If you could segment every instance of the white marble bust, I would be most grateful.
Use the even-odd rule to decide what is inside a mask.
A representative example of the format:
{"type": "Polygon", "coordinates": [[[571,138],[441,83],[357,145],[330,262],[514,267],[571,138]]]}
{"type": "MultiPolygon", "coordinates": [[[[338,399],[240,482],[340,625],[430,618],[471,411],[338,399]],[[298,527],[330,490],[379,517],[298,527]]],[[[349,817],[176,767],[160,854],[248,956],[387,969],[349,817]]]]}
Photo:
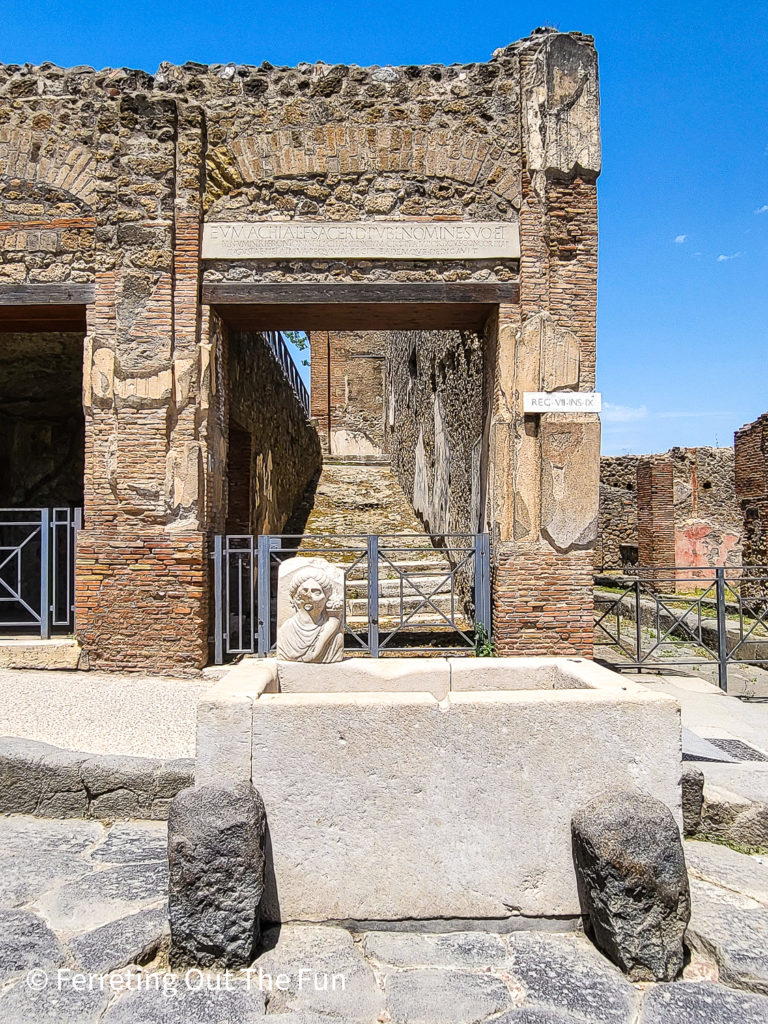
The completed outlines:
{"type": "Polygon", "coordinates": [[[343,656],[343,601],[340,601],[330,574],[320,565],[305,565],[294,570],[290,580],[288,592],[293,613],[278,626],[277,639],[277,657],[281,660],[310,663],[329,663],[341,661],[343,656]]]}

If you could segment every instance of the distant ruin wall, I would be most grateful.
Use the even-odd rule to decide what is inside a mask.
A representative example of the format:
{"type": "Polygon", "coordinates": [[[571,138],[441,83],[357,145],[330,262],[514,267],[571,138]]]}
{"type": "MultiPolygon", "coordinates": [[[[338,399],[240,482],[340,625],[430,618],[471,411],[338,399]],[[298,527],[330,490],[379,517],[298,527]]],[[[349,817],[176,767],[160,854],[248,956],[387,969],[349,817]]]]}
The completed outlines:
{"type": "Polygon", "coordinates": [[[735,470],[736,492],[744,522],[743,559],[745,565],[768,566],[768,412],[739,429],[735,435],[735,470]]]}
{"type": "Polygon", "coordinates": [[[311,399],[312,413],[324,451],[335,456],[381,455],[384,449],[383,366],[388,344],[387,332],[341,332],[317,331],[310,334],[311,362],[311,399]]]}
{"type": "MultiPolygon", "coordinates": [[[[250,435],[250,532],[255,534],[278,533],[302,498],[311,480],[321,469],[321,452],[319,438],[304,409],[288,383],[267,342],[260,333],[232,331],[227,336],[227,364],[229,383],[229,421],[250,435]]],[[[229,472],[244,474],[242,451],[229,452],[229,472]]],[[[229,429],[228,436],[238,444],[239,431],[229,429]]],[[[229,484],[237,489],[238,481],[228,480],[229,484]]]]}
{"type": "MultiPolygon", "coordinates": [[[[673,469],[675,564],[686,566],[738,565],[741,561],[742,512],[737,498],[734,476],[734,450],[730,448],[672,448],[662,457],[670,461],[673,469]]],[[[601,458],[600,486],[600,533],[596,554],[596,568],[603,570],[619,570],[634,561],[637,544],[637,470],[652,456],[628,455],[601,458]]]]}
{"type": "Polygon", "coordinates": [[[390,333],[385,378],[385,440],[394,471],[414,509],[430,532],[437,535],[453,532],[475,532],[479,529],[481,492],[480,453],[483,418],[482,377],[483,358],[482,339],[472,332],[407,331],[390,333]]]}

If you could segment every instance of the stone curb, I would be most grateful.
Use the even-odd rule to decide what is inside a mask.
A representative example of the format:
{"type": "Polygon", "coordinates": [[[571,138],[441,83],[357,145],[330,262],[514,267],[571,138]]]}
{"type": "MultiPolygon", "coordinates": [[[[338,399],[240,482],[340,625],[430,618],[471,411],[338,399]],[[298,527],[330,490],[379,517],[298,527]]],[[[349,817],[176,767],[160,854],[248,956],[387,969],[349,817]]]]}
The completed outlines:
{"type": "Polygon", "coordinates": [[[185,758],[166,760],[120,755],[96,755],[62,749],[42,742],[12,737],[0,737],[0,813],[28,814],[51,818],[92,818],[111,820],[124,818],[166,820],[171,800],[180,790],[194,783],[194,760],[185,758]]]}
{"type": "Polygon", "coordinates": [[[713,837],[748,846],[768,846],[768,802],[753,800],[722,787],[708,783],[705,776],[701,814],[698,829],[699,834],[705,838],[713,837]]]}

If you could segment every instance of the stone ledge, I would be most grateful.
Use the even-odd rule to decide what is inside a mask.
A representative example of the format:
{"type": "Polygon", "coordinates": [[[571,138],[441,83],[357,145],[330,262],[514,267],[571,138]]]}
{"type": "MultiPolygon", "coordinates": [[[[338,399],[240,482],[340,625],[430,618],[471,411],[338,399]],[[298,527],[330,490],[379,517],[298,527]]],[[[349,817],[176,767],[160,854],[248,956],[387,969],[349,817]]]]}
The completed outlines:
{"type": "Polygon", "coordinates": [[[51,818],[94,818],[105,820],[125,818],[167,820],[170,801],[180,790],[192,784],[194,776],[194,760],[184,758],[168,760],[117,755],[98,755],[66,750],[41,742],[11,737],[0,737],[0,814],[26,814],[51,818]]]}
{"type": "Polygon", "coordinates": [[[44,640],[36,637],[23,638],[5,638],[0,641],[0,669],[65,670],[88,669],[87,658],[83,653],[79,644],[74,638],[68,637],[44,640]]]}

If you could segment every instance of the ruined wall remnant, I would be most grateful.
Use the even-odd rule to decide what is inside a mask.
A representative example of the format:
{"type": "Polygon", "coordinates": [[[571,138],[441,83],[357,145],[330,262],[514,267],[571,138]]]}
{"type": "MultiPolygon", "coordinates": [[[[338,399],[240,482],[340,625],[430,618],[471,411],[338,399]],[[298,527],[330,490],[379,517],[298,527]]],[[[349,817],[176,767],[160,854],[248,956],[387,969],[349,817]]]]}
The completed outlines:
{"type": "Polygon", "coordinates": [[[311,366],[311,408],[324,451],[335,456],[366,456],[383,454],[384,444],[383,365],[387,347],[387,333],[373,331],[355,332],[317,331],[310,334],[311,366]]]}
{"type": "Polygon", "coordinates": [[[430,533],[440,536],[450,533],[476,532],[480,530],[481,504],[480,454],[483,426],[483,398],[482,393],[483,341],[476,333],[453,331],[402,331],[389,334],[385,372],[385,438],[393,469],[418,516],[430,533]]]}
{"type": "MultiPolygon", "coordinates": [[[[672,465],[675,546],[674,563],[684,567],[707,567],[739,565],[741,561],[741,513],[735,491],[733,448],[671,448],[663,457],[672,465]]],[[[634,563],[638,544],[637,523],[639,512],[637,485],[638,468],[653,456],[627,455],[601,458],[600,480],[600,536],[596,554],[596,568],[603,570],[620,570],[634,563]]]]}
{"type": "MultiPolygon", "coordinates": [[[[250,478],[249,514],[245,531],[257,534],[279,533],[321,466],[321,450],[317,433],[310,423],[305,410],[289,385],[265,338],[259,332],[231,331],[228,335],[227,365],[229,374],[228,393],[230,425],[234,421],[241,431],[229,431],[230,442],[237,443],[238,433],[244,431],[249,435],[250,478]]],[[[230,451],[228,470],[229,486],[237,488],[236,474],[245,470],[238,451],[230,451]]]]}
{"type": "Polygon", "coordinates": [[[735,471],[736,493],[744,523],[743,560],[745,565],[768,567],[768,412],[754,421],[743,426],[735,434],[735,471]]]}
{"type": "MultiPolygon", "coordinates": [[[[662,456],[641,460],[638,465],[637,476],[638,567],[653,583],[656,573],[668,574],[675,564],[675,529],[673,483],[673,467],[670,460],[662,456]]],[[[659,589],[664,589],[660,582],[659,589]]]]}
{"type": "Polygon", "coordinates": [[[79,333],[42,333],[0,335],[0,507],[27,506],[81,506],[83,500],[84,422],[82,406],[82,376],[83,336],[79,333]]]}

